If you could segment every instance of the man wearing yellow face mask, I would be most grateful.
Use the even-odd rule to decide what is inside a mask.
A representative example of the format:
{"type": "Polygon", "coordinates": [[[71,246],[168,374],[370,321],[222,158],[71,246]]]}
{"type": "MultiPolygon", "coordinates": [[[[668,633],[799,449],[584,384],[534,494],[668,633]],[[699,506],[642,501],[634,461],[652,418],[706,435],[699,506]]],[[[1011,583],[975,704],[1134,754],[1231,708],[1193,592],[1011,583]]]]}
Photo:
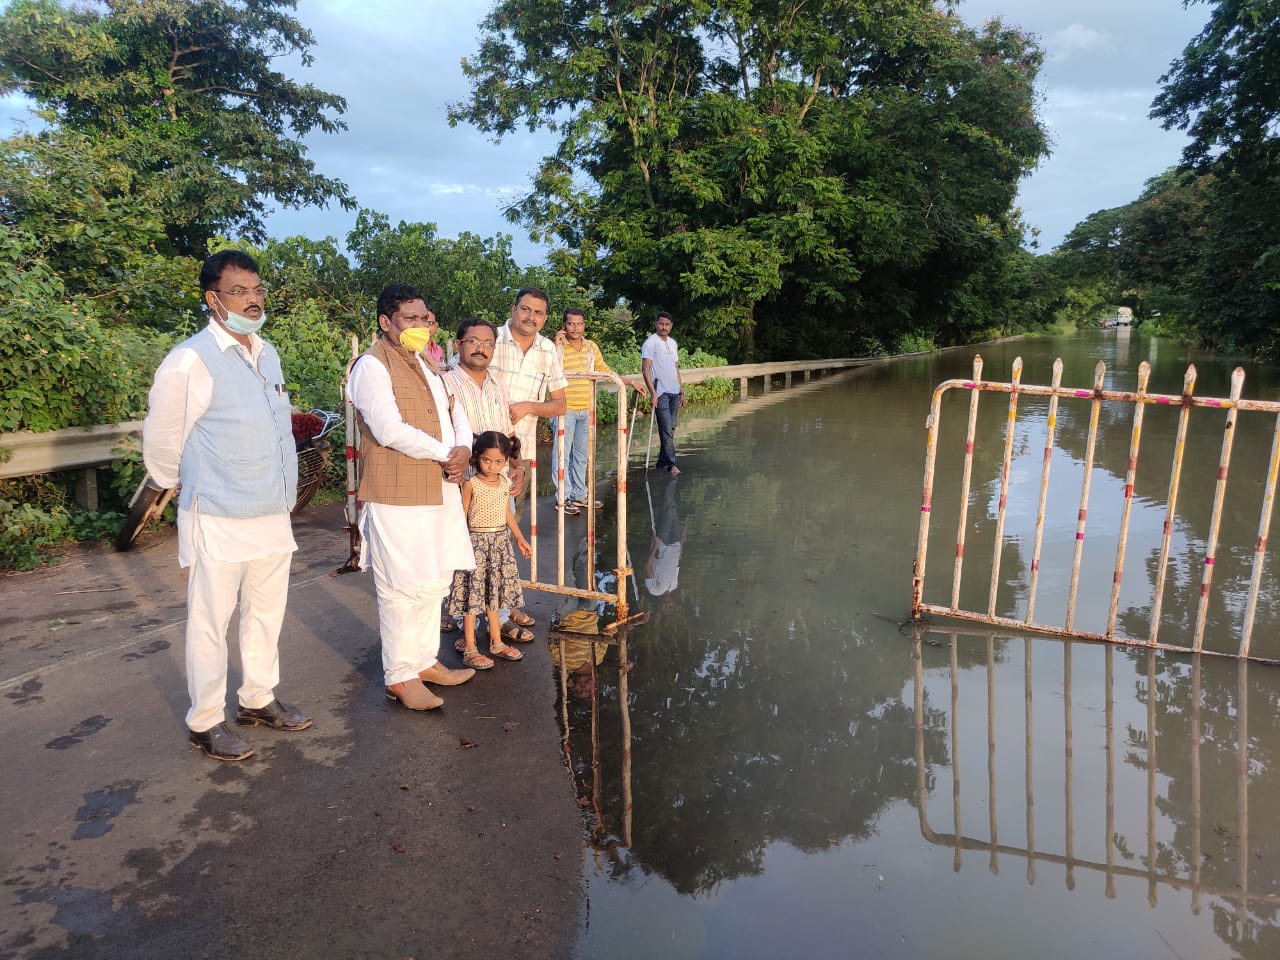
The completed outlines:
{"type": "Polygon", "coordinates": [[[393,284],[382,289],[377,305],[380,336],[353,366],[347,391],[356,410],[361,439],[361,473],[358,495],[363,504],[359,520],[362,541],[361,567],[373,571],[378,602],[386,697],[414,711],[430,710],[444,703],[423,682],[452,686],[470,679],[475,670],[449,668],[439,662],[440,604],[457,569],[474,569],[474,558],[458,485],[464,479],[472,438],[464,407],[451,402],[433,362],[423,353],[434,330],[424,298],[411,285],[393,284]]]}

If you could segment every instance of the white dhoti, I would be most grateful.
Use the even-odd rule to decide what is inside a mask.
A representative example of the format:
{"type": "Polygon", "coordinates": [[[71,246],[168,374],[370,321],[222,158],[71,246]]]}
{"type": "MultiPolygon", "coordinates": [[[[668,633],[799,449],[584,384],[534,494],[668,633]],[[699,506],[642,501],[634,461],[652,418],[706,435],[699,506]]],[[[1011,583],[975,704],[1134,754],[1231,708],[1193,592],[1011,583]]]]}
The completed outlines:
{"type": "Polygon", "coordinates": [[[443,506],[404,506],[364,503],[359,519],[362,541],[361,568],[373,570],[377,594],[385,686],[411,680],[438,661],[440,637],[440,603],[449,590],[454,570],[474,568],[474,555],[457,485],[445,484],[443,506]]]}

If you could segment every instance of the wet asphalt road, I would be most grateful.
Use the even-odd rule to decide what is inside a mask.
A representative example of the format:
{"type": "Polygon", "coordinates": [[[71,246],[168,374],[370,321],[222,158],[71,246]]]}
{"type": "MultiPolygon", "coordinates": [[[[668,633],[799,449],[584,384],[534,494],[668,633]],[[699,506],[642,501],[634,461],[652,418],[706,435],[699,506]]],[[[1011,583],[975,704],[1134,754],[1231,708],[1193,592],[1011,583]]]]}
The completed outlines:
{"type": "MultiPolygon", "coordinates": [[[[406,958],[569,957],[582,914],[582,822],[561,754],[552,666],[544,632],[550,605],[543,594],[528,593],[538,636],[521,663],[502,663],[459,688],[436,688],[447,701],[441,710],[416,715],[383,699],[372,576],[330,576],[348,553],[339,504],[310,508],[294,522],[297,544],[282,644],[281,696],[315,717],[313,728],[296,734],[237,727],[258,753],[242,764],[215,762],[185,744],[182,644],[186,579],[177,566],[173,531],[152,532],[128,555],[97,547],[71,553],[58,567],[0,578],[0,877],[0,958],[406,958]]],[[[449,642],[444,662],[459,665],[449,642]]],[[[230,708],[239,671],[233,661],[230,708]]]]}

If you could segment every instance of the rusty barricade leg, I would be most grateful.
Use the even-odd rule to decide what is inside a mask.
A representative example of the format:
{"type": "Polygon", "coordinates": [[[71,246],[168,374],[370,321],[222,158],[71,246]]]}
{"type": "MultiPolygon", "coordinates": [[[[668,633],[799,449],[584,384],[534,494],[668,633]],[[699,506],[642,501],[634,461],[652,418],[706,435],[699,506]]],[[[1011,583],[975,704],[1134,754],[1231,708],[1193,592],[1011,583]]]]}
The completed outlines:
{"type": "Polygon", "coordinates": [[[1210,529],[1206,544],[1199,603],[1197,610],[1193,643],[1196,653],[1203,649],[1203,637],[1219,536],[1222,510],[1226,492],[1228,475],[1238,413],[1238,406],[1244,378],[1244,371],[1236,367],[1231,380],[1231,392],[1219,461],[1218,474],[1210,522],[1210,529]]]}
{"type": "Polygon", "coordinates": [[[1040,491],[1032,556],[1027,608],[1025,620],[1029,623],[1034,622],[1034,614],[1037,591],[1051,468],[1057,424],[1057,413],[1059,401],[1058,389],[1060,388],[1064,362],[1059,358],[1054,361],[1051,388],[1054,392],[1050,397],[1046,428],[1046,437],[1043,456],[1040,491]]]}
{"type": "Polygon", "coordinates": [[[1162,610],[1163,591],[1167,573],[1171,539],[1173,530],[1188,428],[1192,408],[1191,398],[1194,391],[1197,373],[1195,367],[1191,364],[1185,374],[1167,498],[1166,513],[1162,534],[1162,544],[1158,562],[1148,643],[1153,646],[1157,644],[1162,610]]]}

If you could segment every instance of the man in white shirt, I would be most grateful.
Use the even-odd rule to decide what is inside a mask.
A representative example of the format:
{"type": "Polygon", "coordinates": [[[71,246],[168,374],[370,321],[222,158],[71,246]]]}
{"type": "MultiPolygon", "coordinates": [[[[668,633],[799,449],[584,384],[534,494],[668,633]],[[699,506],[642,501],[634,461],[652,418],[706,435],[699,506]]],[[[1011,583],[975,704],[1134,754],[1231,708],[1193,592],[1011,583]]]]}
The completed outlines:
{"type": "Polygon", "coordinates": [[[642,347],[642,367],[644,380],[654,407],[660,438],[660,454],[656,465],[659,470],[665,470],[675,476],[681,472],[677,466],[674,438],[678,412],[687,405],[679,378],[677,341],[670,335],[673,325],[672,315],[665,310],[657,314],[654,333],[648,337],[642,347]]]}
{"type": "Polygon", "coordinates": [[[358,416],[361,439],[360,515],[361,567],[373,570],[377,595],[386,697],[413,711],[431,710],[444,702],[423,684],[457,685],[473,677],[474,669],[450,669],[438,661],[440,638],[440,606],[456,569],[474,569],[474,558],[459,489],[471,454],[472,435],[463,404],[452,402],[433,363],[424,355],[432,330],[425,300],[412,286],[391,283],[379,295],[377,308],[380,337],[352,367],[347,390],[358,416]]]}
{"type": "Polygon", "coordinates": [[[239,604],[239,645],[243,678],[238,693],[237,723],[293,731],[309,728],[312,719],[274,697],[279,678],[278,642],[286,604],[291,553],[296,549],[289,515],[296,499],[297,463],[289,400],[278,354],[255,333],[265,321],[265,294],[257,263],[243,252],[225,249],[204,261],[199,280],[210,318],[207,328],[175,347],[156,372],[143,429],[143,459],[154,482],[165,487],[178,487],[178,556],[180,567],[190,568],[185,660],[191,706],[186,716],[190,745],[219,760],[244,760],[255,751],[225,724],[228,626],[239,604]]]}

